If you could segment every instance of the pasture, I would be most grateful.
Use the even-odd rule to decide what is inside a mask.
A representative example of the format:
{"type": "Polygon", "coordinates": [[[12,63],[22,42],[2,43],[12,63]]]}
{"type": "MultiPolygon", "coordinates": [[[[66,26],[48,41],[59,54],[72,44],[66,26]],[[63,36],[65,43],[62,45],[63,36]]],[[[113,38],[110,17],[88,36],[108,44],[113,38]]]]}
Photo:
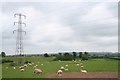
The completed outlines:
{"type": "MultiPolygon", "coordinates": [[[[5,78],[45,78],[45,75],[52,74],[56,73],[60,68],[62,66],[66,66],[64,65],[68,64],[68,71],[65,71],[65,73],[78,72],[80,72],[80,67],[75,65],[77,64],[73,62],[75,61],[53,61],[54,57],[46,57],[48,58],[42,57],[24,57],[24,60],[27,60],[33,62],[31,63],[35,63],[33,65],[26,67],[24,72],[20,72],[19,70],[19,66],[15,66],[16,68],[17,69],[13,69],[13,66],[10,66],[10,63],[4,63],[2,66],[2,77],[5,78]],[[43,72],[43,74],[42,75],[38,75],[34,73],[33,72],[33,67],[34,65],[38,65],[38,69],[39,67],[43,72]],[[41,65],[42,64],[44,65],[41,65]]],[[[84,67],[84,69],[85,69],[89,72],[118,72],[118,60],[108,59],[90,59],[92,60],[84,61],[78,61],[80,60],[76,61],[79,63],[83,63],[84,67]]],[[[14,60],[14,57],[5,57],[5,59],[10,60],[14,60]]]]}

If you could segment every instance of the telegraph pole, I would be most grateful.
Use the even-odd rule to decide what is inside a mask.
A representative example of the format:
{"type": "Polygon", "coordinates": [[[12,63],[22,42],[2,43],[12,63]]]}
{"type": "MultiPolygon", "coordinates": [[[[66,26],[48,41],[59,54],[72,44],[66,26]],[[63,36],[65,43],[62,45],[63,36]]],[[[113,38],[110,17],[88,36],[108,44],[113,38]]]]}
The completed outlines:
{"type": "Polygon", "coordinates": [[[24,32],[26,36],[26,31],[23,31],[22,27],[23,25],[26,26],[26,25],[23,21],[22,23],[22,18],[26,19],[26,16],[20,13],[16,13],[15,15],[14,13],[14,17],[18,17],[18,21],[13,23],[15,24],[13,25],[16,25],[17,23],[18,28],[17,29],[13,31],[13,35],[16,31],[17,33],[16,44],[16,48],[15,52],[16,58],[16,60],[17,58],[16,63],[21,64],[23,64],[23,60],[22,57],[24,53],[23,46],[23,34],[24,32]]]}

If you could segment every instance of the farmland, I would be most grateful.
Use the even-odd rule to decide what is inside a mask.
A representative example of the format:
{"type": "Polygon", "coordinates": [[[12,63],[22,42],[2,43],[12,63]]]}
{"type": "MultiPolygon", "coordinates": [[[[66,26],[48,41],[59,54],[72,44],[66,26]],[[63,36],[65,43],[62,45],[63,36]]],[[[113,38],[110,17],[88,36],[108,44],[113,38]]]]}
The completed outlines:
{"type": "MultiPolygon", "coordinates": [[[[52,74],[56,73],[58,69],[60,69],[61,66],[65,66],[67,64],[69,65],[68,68],[70,70],[66,71],[65,72],[65,73],[78,72],[80,72],[80,67],[76,66],[76,64],[72,61],[53,61],[54,57],[46,57],[48,58],[41,56],[43,57],[24,57],[24,60],[27,60],[32,62],[33,63],[35,64],[27,67],[26,67],[24,72],[19,72],[19,66],[16,66],[16,69],[13,69],[13,66],[10,66],[10,63],[4,63],[2,66],[2,77],[5,78],[22,78],[20,77],[25,78],[45,78],[45,75],[48,74],[52,74]],[[43,72],[43,74],[42,75],[38,75],[33,73],[33,66],[37,64],[38,65],[38,69],[39,67],[43,72]],[[44,65],[41,65],[42,64],[44,65]],[[6,68],[7,67],[9,68],[6,68]]],[[[85,61],[81,61],[77,60],[77,62],[82,63],[83,63],[84,67],[84,69],[85,69],[89,72],[117,72],[118,70],[118,60],[110,59],[106,59],[102,58],[104,59],[92,59],[85,61]]],[[[14,57],[4,57],[4,59],[10,60],[14,60],[14,57]]]]}

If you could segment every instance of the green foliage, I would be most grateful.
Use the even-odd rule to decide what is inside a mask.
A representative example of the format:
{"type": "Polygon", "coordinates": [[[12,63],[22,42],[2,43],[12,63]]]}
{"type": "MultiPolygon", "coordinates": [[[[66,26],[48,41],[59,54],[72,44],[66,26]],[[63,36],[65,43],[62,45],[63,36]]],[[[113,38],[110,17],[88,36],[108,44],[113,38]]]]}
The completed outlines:
{"type": "Polygon", "coordinates": [[[2,63],[10,63],[14,61],[12,60],[10,60],[2,59],[2,63]]]}
{"type": "Polygon", "coordinates": [[[44,57],[48,57],[50,56],[46,53],[45,52],[44,57]]]}
{"type": "Polygon", "coordinates": [[[68,61],[73,60],[73,56],[68,53],[64,53],[64,55],[57,55],[55,59],[54,60],[68,61]]]}
{"type": "Polygon", "coordinates": [[[14,66],[18,65],[14,62],[10,63],[10,66],[14,66]]]}
{"type": "Polygon", "coordinates": [[[77,57],[77,53],[75,52],[71,52],[73,53],[73,57],[76,58],[77,57]]]}
{"type": "Polygon", "coordinates": [[[86,52],[83,53],[85,54],[82,54],[81,60],[88,60],[89,56],[90,55],[86,52]]]}
{"type": "Polygon", "coordinates": [[[6,56],[5,52],[1,52],[1,56],[4,57],[6,56]]]}
{"type": "Polygon", "coordinates": [[[79,58],[82,58],[82,52],[79,52],[79,58]]]}

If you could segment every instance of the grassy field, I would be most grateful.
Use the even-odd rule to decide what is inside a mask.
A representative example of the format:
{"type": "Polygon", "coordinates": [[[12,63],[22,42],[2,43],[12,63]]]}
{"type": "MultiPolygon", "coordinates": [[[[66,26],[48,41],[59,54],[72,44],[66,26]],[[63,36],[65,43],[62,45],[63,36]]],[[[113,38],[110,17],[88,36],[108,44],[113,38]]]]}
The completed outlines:
{"type": "MultiPolygon", "coordinates": [[[[2,66],[2,73],[3,71],[2,76],[4,78],[22,78],[20,77],[25,78],[44,78],[46,74],[52,73],[56,73],[58,69],[60,69],[61,66],[65,66],[66,64],[70,65],[68,67],[69,70],[65,72],[80,72],[80,67],[76,66],[76,64],[72,61],[60,61],[62,62],[57,61],[53,61],[51,60],[55,57],[47,57],[49,58],[41,57],[26,57],[23,59],[30,61],[34,63],[34,65],[26,67],[24,72],[19,72],[19,71],[18,67],[20,66],[16,66],[16,70],[15,68],[14,70],[12,66],[10,66],[10,63],[4,63],[2,66]],[[34,74],[33,71],[33,66],[37,64],[38,65],[38,69],[39,67],[43,72],[43,74],[38,76],[39,75],[34,74]],[[8,67],[8,69],[5,68],[8,67]],[[41,65],[42,64],[44,65],[41,65]]],[[[118,60],[108,59],[90,59],[92,60],[84,61],[79,61],[77,62],[83,63],[84,67],[84,69],[85,69],[89,72],[117,72],[118,70],[118,60]]],[[[6,59],[13,60],[13,57],[6,57],[6,59]]]]}

